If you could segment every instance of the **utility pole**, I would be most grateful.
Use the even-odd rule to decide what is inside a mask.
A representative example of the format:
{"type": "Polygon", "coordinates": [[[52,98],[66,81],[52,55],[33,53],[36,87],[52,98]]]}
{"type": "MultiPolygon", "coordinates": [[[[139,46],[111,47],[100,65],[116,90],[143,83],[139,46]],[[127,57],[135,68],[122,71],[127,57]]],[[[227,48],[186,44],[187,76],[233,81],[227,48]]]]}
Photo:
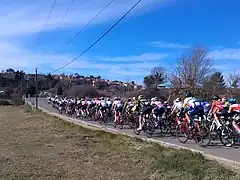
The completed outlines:
{"type": "Polygon", "coordinates": [[[3,87],[4,85],[3,81],[4,71],[2,69],[1,74],[1,86],[0,87],[3,87]]]}
{"type": "Polygon", "coordinates": [[[20,85],[21,91],[21,98],[23,95],[23,77],[24,79],[23,74],[24,73],[20,72],[20,83],[21,87],[20,85]]]}
{"type": "Polygon", "coordinates": [[[35,88],[36,95],[36,99],[35,101],[36,107],[37,110],[38,108],[38,78],[37,77],[38,73],[38,69],[36,67],[35,81],[36,90],[35,88]]]}

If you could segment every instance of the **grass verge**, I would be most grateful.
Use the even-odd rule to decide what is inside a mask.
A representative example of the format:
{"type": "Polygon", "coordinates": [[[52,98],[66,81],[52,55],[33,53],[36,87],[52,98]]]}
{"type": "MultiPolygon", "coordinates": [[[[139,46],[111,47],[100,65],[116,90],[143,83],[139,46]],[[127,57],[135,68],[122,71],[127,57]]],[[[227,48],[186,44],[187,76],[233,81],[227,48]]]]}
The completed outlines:
{"type": "Polygon", "coordinates": [[[88,130],[37,111],[31,111],[21,107],[0,107],[0,146],[1,150],[0,157],[0,178],[5,180],[10,179],[59,179],[72,180],[87,179],[92,180],[96,179],[111,180],[124,179],[135,180],[181,179],[188,180],[193,179],[197,180],[232,179],[240,179],[240,175],[235,172],[218,165],[215,161],[206,160],[201,154],[195,153],[185,150],[178,150],[170,148],[166,148],[156,144],[143,142],[135,139],[99,131],[88,130]]]}

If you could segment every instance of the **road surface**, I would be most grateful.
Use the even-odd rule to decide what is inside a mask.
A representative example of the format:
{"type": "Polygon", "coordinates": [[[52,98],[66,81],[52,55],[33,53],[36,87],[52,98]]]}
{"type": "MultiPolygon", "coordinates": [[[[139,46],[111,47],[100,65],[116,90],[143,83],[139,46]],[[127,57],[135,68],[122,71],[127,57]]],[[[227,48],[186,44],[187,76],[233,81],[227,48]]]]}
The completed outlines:
{"type": "MultiPolygon", "coordinates": [[[[199,147],[195,142],[191,141],[189,141],[185,144],[180,143],[178,140],[173,137],[164,137],[160,134],[159,134],[155,133],[157,134],[151,139],[159,140],[163,142],[169,143],[182,146],[196,150],[205,152],[205,153],[210,155],[215,156],[240,163],[240,146],[238,145],[234,147],[230,147],[230,148],[222,146],[220,142],[214,142],[213,145],[206,147],[208,148],[199,147]]],[[[51,112],[52,112],[58,113],[59,112],[55,109],[49,104],[48,104],[46,99],[43,99],[39,98],[39,107],[43,108],[51,112]]],[[[132,129],[122,129],[124,130],[120,130],[125,133],[134,134],[134,133],[132,129]]],[[[35,99],[29,99],[29,101],[33,104],[35,104],[35,99]]],[[[89,121],[89,123],[97,124],[99,123],[95,122],[89,121]]],[[[110,124],[109,126],[110,128],[114,129],[110,124]]],[[[144,134],[140,134],[140,136],[144,136],[144,134]]]]}

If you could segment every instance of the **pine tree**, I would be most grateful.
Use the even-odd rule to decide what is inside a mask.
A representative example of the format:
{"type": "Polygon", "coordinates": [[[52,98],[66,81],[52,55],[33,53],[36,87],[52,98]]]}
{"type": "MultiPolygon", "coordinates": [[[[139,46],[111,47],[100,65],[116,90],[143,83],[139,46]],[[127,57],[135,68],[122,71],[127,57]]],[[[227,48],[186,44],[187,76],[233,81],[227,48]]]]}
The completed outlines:
{"type": "Polygon", "coordinates": [[[216,72],[212,74],[210,78],[204,85],[204,89],[210,91],[214,93],[214,94],[222,92],[226,87],[226,85],[224,79],[224,78],[221,72],[216,72]]]}

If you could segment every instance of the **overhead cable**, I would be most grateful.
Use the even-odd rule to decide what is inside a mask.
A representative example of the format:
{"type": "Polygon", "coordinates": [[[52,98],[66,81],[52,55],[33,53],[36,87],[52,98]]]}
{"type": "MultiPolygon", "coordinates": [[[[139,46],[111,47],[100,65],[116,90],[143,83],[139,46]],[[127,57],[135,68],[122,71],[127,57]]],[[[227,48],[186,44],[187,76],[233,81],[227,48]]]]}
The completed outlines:
{"type": "Polygon", "coordinates": [[[63,66],[57,69],[52,72],[51,73],[51,74],[56,72],[64,68],[69,65],[75,61],[88,51],[102,39],[118,24],[133,10],[134,10],[134,8],[143,0],[138,0],[123,16],[114,24],[101,36],[95,41],[86,49],[79,55],[74,58],[63,66]]]}

